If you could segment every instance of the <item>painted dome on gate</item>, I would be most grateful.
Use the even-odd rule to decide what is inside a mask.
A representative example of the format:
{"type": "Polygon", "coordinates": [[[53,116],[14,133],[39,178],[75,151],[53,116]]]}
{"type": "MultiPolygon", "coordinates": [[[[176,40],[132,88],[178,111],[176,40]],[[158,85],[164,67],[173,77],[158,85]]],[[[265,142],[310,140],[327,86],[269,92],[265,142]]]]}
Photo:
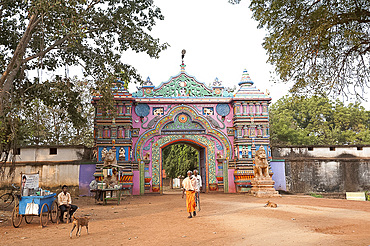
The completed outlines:
{"type": "Polygon", "coordinates": [[[213,83],[211,87],[206,86],[205,83],[197,81],[196,78],[186,73],[183,68],[179,74],[170,78],[170,80],[161,84],[161,85],[155,88],[152,84],[145,83],[137,92],[133,93],[133,97],[144,98],[173,98],[175,97],[180,98],[209,97],[231,97],[234,95],[226,90],[217,79],[217,84],[213,83]]]}
{"type": "Polygon", "coordinates": [[[271,98],[263,92],[256,88],[253,81],[252,81],[248,72],[246,69],[244,69],[241,80],[239,83],[240,88],[239,89],[235,94],[233,98],[238,99],[240,98],[244,100],[247,99],[266,99],[271,100],[271,98]]]}

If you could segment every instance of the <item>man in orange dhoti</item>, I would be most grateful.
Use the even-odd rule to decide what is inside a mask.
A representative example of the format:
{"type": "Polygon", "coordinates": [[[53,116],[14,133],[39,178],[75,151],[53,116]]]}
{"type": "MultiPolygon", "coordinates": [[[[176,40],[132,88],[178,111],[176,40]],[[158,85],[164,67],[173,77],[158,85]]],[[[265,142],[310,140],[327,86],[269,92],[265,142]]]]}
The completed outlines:
{"type": "Polygon", "coordinates": [[[192,215],[196,216],[196,212],[195,209],[196,205],[195,200],[195,193],[196,181],[195,179],[190,176],[192,176],[192,172],[188,170],[187,175],[188,175],[184,180],[182,184],[183,188],[182,199],[184,196],[185,191],[186,193],[186,202],[187,212],[189,212],[189,214],[188,218],[192,218],[194,216],[192,215]]]}

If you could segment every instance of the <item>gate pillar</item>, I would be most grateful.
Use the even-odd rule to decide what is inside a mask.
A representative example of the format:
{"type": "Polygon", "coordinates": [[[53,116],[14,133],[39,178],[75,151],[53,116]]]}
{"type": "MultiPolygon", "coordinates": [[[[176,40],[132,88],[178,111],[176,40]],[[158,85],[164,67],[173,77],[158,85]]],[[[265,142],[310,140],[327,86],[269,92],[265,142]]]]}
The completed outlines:
{"type": "Polygon", "coordinates": [[[229,191],[228,176],[228,159],[224,160],[223,161],[223,175],[224,189],[224,193],[228,193],[229,191]]]}
{"type": "Polygon", "coordinates": [[[144,161],[140,161],[139,165],[140,175],[140,195],[144,195],[145,189],[145,165],[144,161]]]}

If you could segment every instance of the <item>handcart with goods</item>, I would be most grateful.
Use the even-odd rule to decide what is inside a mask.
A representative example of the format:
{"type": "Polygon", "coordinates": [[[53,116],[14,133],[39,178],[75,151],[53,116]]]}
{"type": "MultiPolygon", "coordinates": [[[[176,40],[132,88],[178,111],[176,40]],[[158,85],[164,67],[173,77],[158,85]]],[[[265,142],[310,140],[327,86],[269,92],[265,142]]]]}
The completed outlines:
{"type": "Polygon", "coordinates": [[[102,168],[100,172],[96,172],[93,176],[99,180],[95,189],[91,189],[90,192],[96,192],[95,198],[95,202],[103,201],[103,205],[107,205],[107,201],[116,201],[119,206],[121,198],[125,195],[132,195],[132,188],[133,184],[132,181],[133,177],[133,173],[125,170],[119,165],[107,165],[102,168]]]}
{"type": "Polygon", "coordinates": [[[22,181],[21,188],[21,194],[22,195],[18,196],[19,202],[15,204],[12,214],[11,220],[14,227],[17,228],[21,225],[23,218],[27,224],[31,223],[34,217],[38,216],[40,221],[41,227],[45,227],[50,219],[53,223],[57,222],[58,218],[58,205],[56,199],[56,194],[39,188],[39,174],[21,174],[22,181]]]}

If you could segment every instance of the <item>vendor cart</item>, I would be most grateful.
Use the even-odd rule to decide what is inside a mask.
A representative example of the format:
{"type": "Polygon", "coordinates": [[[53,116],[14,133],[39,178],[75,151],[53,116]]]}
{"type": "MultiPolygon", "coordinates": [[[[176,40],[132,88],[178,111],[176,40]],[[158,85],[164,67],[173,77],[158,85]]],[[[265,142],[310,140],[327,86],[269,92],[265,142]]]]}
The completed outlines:
{"type": "Polygon", "coordinates": [[[106,205],[108,200],[113,201],[111,200],[116,200],[118,206],[120,203],[121,197],[127,194],[132,196],[132,188],[133,182],[132,184],[133,173],[131,172],[123,171],[121,166],[117,165],[105,165],[100,173],[95,173],[94,176],[99,178],[99,182],[96,189],[90,190],[92,192],[96,192],[95,198],[95,202],[97,202],[101,199],[103,201],[103,205],[106,205]]]}
{"type": "Polygon", "coordinates": [[[22,196],[20,200],[18,205],[15,206],[12,213],[12,223],[15,228],[19,227],[22,222],[24,216],[26,224],[30,224],[34,216],[39,216],[40,220],[40,223],[42,227],[46,226],[50,217],[53,223],[57,221],[57,216],[58,212],[53,210],[57,210],[58,208],[55,203],[55,199],[56,194],[54,193],[48,195],[42,196],[22,196]],[[26,211],[28,204],[36,204],[30,206],[34,206],[38,207],[37,213],[27,214],[26,211]]]}
{"type": "Polygon", "coordinates": [[[36,174],[21,174],[22,181],[26,178],[31,181],[28,182],[30,183],[22,182],[21,190],[22,195],[18,197],[19,201],[15,205],[12,214],[11,220],[14,227],[18,228],[21,224],[24,217],[26,223],[29,224],[33,220],[34,216],[38,216],[40,220],[41,228],[47,225],[49,217],[53,223],[57,222],[58,214],[58,208],[56,200],[56,194],[54,193],[44,192],[48,194],[42,194],[23,196],[24,192],[24,189],[38,189],[38,173],[36,174]],[[35,184],[37,180],[37,188],[35,184]]]}

